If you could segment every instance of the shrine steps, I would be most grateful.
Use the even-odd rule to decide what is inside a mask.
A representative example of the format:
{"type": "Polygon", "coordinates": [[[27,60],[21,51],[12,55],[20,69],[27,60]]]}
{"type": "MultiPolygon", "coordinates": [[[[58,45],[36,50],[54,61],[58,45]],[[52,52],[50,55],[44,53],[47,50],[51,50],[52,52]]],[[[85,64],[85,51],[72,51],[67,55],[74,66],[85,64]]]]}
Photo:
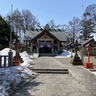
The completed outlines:
{"type": "Polygon", "coordinates": [[[68,74],[69,72],[69,70],[67,69],[35,69],[33,68],[32,70],[37,73],[46,73],[50,74],[48,73],[53,74],[68,74]]]}

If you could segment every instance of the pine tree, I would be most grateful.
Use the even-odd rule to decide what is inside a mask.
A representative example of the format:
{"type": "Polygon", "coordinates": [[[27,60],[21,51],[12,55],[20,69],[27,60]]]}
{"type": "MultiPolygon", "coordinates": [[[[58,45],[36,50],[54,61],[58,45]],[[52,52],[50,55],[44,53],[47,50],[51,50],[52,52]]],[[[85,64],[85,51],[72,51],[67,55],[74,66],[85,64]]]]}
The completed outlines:
{"type": "MultiPolygon", "coordinates": [[[[10,27],[6,22],[4,19],[4,17],[3,19],[1,15],[0,18],[0,49],[7,47],[9,47],[10,37],[10,27]]],[[[14,33],[13,31],[12,34],[12,39],[18,38],[17,37],[14,33]]]]}

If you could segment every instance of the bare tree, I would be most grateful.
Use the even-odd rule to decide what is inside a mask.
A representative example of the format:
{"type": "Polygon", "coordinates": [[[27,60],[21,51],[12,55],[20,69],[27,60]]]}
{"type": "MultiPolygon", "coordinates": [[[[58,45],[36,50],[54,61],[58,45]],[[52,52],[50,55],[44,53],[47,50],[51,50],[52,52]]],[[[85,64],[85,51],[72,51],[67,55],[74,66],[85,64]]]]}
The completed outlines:
{"type": "Polygon", "coordinates": [[[81,28],[81,23],[80,25],[81,20],[79,18],[75,17],[74,16],[73,20],[68,23],[68,25],[66,25],[66,30],[67,34],[70,39],[70,41],[74,42],[77,38],[78,40],[78,33],[80,32],[81,28]]]}
{"type": "Polygon", "coordinates": [[[20,35],[20,33],[22,30],[25,34],[26,29],[27,30],[35,29],[36,25],[39,24],[38,20],[36,18],[30,11],[26,9],[27,10],[22,10],[22,12],[21,12],[17,9],[15,10],[14,11],[12,14],[8,14],[6,18],[7,23],[10,23],[12,25],[13,29],[16,33],[16,34],[20,35]]]}
{"type": "Polygon", "coordinates": [[[23,24],[23,29],[26,30],[26,29],[29,30],[34,29],[37,24],[38,24],[38,20],[36,18],[30,11],[31,10],[29,10],[25,9],[27,10],[22,10],[22,14],[23,24]]]}
{"type": "Polygon", "coordinates": [[[14,30],[18,36],[19,34],[20,36],[20,33],[22,29],[23,22],[21,14],[18,9],[16,11],[15,9],[12,15],[12,25],[14,29],[14,30]]]}
{"type": "Polygon", "coordinates": [[[58,29],[63,30],[64,26],[64,25],[57,24],[57,26],[54,20],[51,20],[47,23],[50,29],[58,29]]]}
{"type": "Polygon", "coordinates": [[[6,18],[7,23],[11,24],[11,25],[13,28],[14,32],[16,32],[16,34],[19,34],[21,30],[21,26],[23,22],[22,23],[22,18],[21,14],[17,8],[16,10],[13,10],[15,11],[11,14],[8,14],[6,18]]]}
{"type": "Polygon", "coordinates": [[[54,20],[51,20],[47,23],[50,29],[55,29],[56,26],[54,20]]]}

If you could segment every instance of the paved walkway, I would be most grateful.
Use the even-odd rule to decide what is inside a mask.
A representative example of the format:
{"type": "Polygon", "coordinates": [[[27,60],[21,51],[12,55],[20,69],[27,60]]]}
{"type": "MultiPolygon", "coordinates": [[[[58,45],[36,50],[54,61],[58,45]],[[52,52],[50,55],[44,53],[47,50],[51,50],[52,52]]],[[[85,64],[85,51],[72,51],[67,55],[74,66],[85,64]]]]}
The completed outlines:
{"type": "Polygon", "coordinates": [[[34,67],[37,68],[65,68],[65,67],[69,69],[69,74],[38,74],[37,78],[36,78],[33,80],[32,80],[21,89],[19,91],[18,90],[14,96],[96,96],[96,78],[93,74],[92,76],[89,71],[85,69],[80,66],[76,66],[68,65],[67,67],[67,64],[63,65],[63,64],[55,60],[54,58],[50,57],[41,57],[35,60],[36,64],[34,67]]]}
{"type": "Polygon", "coordinates": [[[34,69],[64,69],[65,67],[63,64],[51,57],[40,57],[38,58],[37,58],[35,62],[36,62],[35,67],[34,65],[34,69]]]}

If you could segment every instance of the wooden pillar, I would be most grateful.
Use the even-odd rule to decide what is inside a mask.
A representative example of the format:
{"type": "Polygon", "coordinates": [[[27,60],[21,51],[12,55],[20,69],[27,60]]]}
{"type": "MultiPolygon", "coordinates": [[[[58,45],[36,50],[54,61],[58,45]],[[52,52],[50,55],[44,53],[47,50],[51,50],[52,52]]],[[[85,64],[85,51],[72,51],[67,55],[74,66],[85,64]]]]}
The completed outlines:
{"type": "Polygon", "coordinates": [[[33,50],[32,41],[31,43],[30,41],[30,51],[32,54],[33,50]]]}
{"type": "Polygon", "coordinates": [[[88,61],[90,64],[90,49],[88,49],[88,61]]]}
{"type": "Polygon", "coordinates": [[[52,47],[52,52],[53,54],[53,50],[54,50],[52,47]]]}
{"type": "Polygon", "coordinates": [[[37,53],[39,53],[39,49],[37,47],[37,53]]]}
{"type": "Polygon", "coordinates": [[[58,41],[58,51],[60,51],[60,43],[58,41]]]}

